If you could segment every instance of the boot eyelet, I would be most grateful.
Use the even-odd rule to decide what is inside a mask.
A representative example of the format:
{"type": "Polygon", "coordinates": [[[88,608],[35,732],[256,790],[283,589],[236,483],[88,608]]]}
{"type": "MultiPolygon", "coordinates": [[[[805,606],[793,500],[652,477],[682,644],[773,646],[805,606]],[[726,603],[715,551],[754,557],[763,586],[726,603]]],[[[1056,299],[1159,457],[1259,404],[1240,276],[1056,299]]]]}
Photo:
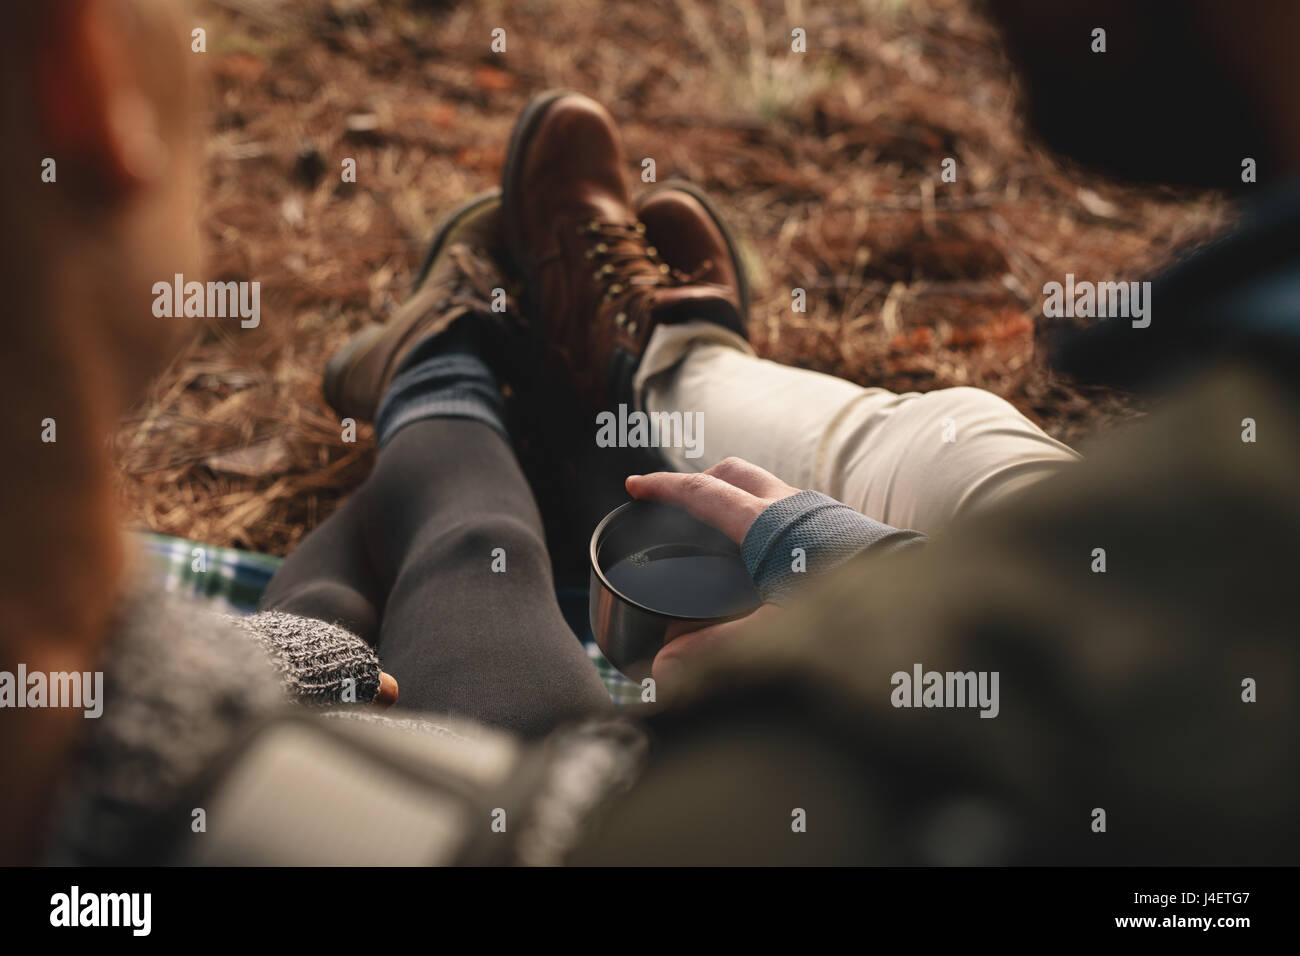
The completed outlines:
{"type": "Polygon", "coordinates": [[[638,324],[635,320],[627,321],[626,329],[629,334],[634,336],[637,334],[638,324]]]}
{"type": "Polygon", "coordinates": [[[635,230],[638,235],[644,235],[646,228],[644,223],[638,220],[635,225],[635,230]]]}
{"type": "Polygon", "coordinates": [[[609,287],[607,294],[611,299],[623,291],[623,285],[616,283],[609,287]]]}
{"type": "Polygon", "coordinates": [[[619,312],[615,317],[614,321],[617,327],[622,328],[626,326],[627,322],[627,316],[625,312],[619,312]]]}

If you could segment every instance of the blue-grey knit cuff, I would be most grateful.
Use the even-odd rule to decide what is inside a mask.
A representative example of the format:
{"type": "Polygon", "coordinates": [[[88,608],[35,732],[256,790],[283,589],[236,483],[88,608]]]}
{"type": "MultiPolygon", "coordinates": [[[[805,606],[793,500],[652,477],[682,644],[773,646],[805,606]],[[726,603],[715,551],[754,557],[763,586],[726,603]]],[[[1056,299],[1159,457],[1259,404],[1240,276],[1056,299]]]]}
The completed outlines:
{"type": "Polygon", "coordinates": [[[507,437],[507,431],[503,422],[503,403],[496,378],[480,358],[466,351],[435,355],[401,371],[393,380],[383,398],[376,416],[376,434],[381,449],[400,428],[417,421],[439,417],[463,418],[481,421],[507,437]]]}
{"type": "Polygon", "coordinates": [[[869,548],[901,548],[923,540],[925,536],[918,532],[897,529],[867,517],[830,497],[815,491],[804,491],[773,503],[756,518],[742,542],[742,558],[763,600],[770,603],[783,603],[792,591],[809,578],[827,571],[869,548]]]}

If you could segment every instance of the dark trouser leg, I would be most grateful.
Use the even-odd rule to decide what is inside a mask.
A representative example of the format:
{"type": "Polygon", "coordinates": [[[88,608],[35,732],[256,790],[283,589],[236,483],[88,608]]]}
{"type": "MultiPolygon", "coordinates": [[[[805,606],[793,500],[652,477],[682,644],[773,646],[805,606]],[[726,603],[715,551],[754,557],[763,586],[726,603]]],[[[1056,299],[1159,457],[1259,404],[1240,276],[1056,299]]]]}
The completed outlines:
{"type": "Polygon", "coordinates": [[[385,595],[375,577],[361,537],[363,514],[361,495],[357,494],[349,499],[324,522],[305,537],[276,572],[260,602],[260,610],[278,610],[340,625],[374,646],[379,638],[379,614],[385,595]]]}
{"type": "Polygon", "coordinates": [[[562,721],[606,710],[610,704],[603,685],[562,616],[556,600],[539,515],[509,444],[496,430],[475,420],[431,417],[400,428],[383,447],[371,476],[341,513],[312,534],[286,562],[264,605],[336,620],[320,610],[322,594],[347,594],[347,601],[383,593],[377,650],[383,667],[397,679],[400,688],[399,707],[468,716],[530,736],[544,733],[562,721]],[[492,571],[494,549],[504,551],[505,572],[492,571]],[[294,567],[296,556],[305,552],[312,566],[303,571],[294,567]],[[367,556],[369,570],[340,552],[367,556]],[[310,584],[312,571],[321,574],[316,585],[310,584]]]}

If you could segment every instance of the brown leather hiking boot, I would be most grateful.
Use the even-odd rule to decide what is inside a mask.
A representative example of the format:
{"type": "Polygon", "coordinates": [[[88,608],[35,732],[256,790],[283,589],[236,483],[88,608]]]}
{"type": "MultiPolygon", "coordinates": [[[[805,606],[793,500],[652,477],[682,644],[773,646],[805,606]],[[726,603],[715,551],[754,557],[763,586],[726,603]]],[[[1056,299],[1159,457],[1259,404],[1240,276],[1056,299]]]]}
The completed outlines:
{"type": "Polygon", "coordinates": [[[701,319],[743,330],[737,287],[701,281],[668,265],[650,243],[633,209],[623,174],[625,159],[611,117],[602,106],[586,96],[568,91],[552,91],[535,98],[525,109],[512,134],[503,175],[503,226],[509,253],[525,289],[527,311],[546,342],[550,361],[567,371],[582,398],[596,408],[630,399],[630,381],[652,330],[660,323],[701,319]]]}
{"type": "MultiPolygon", "coordinates": [[[[672,268],[693,276],[698,281],[736,289],[741,319],[747,319],[750,294],[748,281],[737,243],[715,206],[702,189],[687,181],[669,180],[655,187],[636,201],[635,210],[659,256],[672,268]]],[[[746,337],[743,321],[741,327],[733,330],[746,337]]]]}
{"type": "Polygon", "coordinates": [[[472,312],[489,320],[502,317],[491,309],[495,289],[504,289],[507,282],[496,263],[500,248],[500,194],[497,189],[473,199],[451,213],[439,227],[428,252],[414,294],[387,323],[368,326],[329,359],[322,388],[329,405],[342,416],[372,422],[382,396],[405,359],[422,341],[449,328],[456,320],[472,312]]]}

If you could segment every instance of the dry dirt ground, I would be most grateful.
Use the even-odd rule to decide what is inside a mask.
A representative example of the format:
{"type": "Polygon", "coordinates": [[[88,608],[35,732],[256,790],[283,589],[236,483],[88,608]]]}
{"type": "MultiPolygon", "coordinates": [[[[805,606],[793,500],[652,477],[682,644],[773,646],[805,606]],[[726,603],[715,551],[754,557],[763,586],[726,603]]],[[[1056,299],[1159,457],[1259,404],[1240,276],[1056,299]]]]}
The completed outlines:
{"type": "Polygon", "coordinates": [[[1225,224],[1228,208],[1218,197],[1122,189],[1059,165],[1030,146],[1016,120],[1014,86],[993,32],[964,0],[869,0],[805,3],[770,0],[562,0],[513,3],[395,0],[203,0],[195,21],[207,31],[210,76],[205,234],[209,279],[260,280],[262,321],[254,331],[226,319],[207,322],[117,436],[122,496],[136,527],[283,555],[364,478],[374,449],[368,431],[347,445],[319,390],[319,373],[328,355],[369,319],[386,316],[404,298],[439,213],[497,181],[511,124],[530,96],[553,85],[577,88],[605,102],[621,124],[636,188],[645,157],[654,158],[658,180],[684,175],[712,191],[742,238],[755,286],[750,335],[762,355],[899,391],[974,384],[1001,394],[1059,438],[1079,443],[1137,410],[1125,396],[1054,382],[1035,355],[1034,328],[1044,282],[1065,276],[1132,279],[1225,224]],[[807,313],[792,312],[792,288],[807,289],[807,313]],[[807,53],[791,52],[791,30],[806,30],[807,53]],[[940,182],[940,163],[956,159],[957,182],[940,182]],[[356,159],[356,183],[341,182],[341,162],[356,159]],[[495,28],[506,30],[506,53],[489,49],[495,28]]]}

